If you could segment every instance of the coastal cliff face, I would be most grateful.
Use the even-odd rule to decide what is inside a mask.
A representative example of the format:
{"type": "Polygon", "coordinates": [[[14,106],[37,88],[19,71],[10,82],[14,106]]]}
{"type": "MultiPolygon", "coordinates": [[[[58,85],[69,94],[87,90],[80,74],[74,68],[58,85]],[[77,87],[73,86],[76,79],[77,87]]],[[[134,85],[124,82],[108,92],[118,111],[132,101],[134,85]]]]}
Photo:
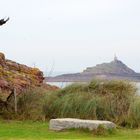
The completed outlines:
{"type": "Polygon", "coordinates": [[[39,86],[43,85],[43,81],[44,79],[43,74],[40,70],[36,68],[32,68],[25,65],[20,64],[10,60],[6,59],[4,54],[2,53],[0,53],[0,93],[2,93],[9,94],[13,88],[16,88],[17,92],[18,93],[19,93],[23,90],[29,87],[39,86]]]}

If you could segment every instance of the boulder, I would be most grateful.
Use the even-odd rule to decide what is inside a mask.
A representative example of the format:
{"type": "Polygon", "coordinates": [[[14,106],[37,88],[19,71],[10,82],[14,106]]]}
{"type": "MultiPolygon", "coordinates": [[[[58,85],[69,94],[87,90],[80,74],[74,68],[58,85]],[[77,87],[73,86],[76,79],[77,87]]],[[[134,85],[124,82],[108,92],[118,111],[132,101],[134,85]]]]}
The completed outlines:
{"type": "Polygon", "coordinates": [[[117,127],[116,126],[115,124],[109,121],[92,120],[85,120],[79,119],[67,118],[64,118],[60,119],[51,119],[50,121],[49,128],[50,130],[59,131],[68,129],[75,128],[77,129],[78,128],[88,129],[92,131],[93,130],[97,129],[100,125],[104,127],[105,129],[109,129],[117,127]]]}

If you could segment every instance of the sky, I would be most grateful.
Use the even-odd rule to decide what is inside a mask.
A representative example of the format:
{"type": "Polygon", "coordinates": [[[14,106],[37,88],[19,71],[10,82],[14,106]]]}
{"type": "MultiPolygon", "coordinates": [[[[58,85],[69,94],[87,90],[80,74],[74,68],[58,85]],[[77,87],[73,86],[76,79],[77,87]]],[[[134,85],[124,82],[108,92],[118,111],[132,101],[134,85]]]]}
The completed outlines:
{"type": "Polygon", "coordinates": [[[31,66],[35,66],[48,73],[52,71],[54,72],[81,72],[87,67],[94,66],[97,64],[104,62],[109,62],[113,60],[114,54],[127,65],[135,70],[135,71],[140,72],[140,62],[139,64],[140,56],[140,1],[138,0],[26,0],[22,1],[16,0],[8,1],[10,0],[0,0],[0,18],[10,17],[10,21],[0,28],[0,51],[6,54],[6,58],[31,66]]]}

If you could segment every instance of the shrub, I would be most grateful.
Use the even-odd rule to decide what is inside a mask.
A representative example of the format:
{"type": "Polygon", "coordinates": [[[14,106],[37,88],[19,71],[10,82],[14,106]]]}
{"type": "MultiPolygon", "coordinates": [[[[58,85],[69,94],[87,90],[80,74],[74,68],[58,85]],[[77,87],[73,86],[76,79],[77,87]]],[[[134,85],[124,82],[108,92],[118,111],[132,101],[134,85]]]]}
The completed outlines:
{"type": "Polygon", "coordinates": [[[18,110],[17,115],[18,119],[22,119],[23,120],[27,119],[36,120],[41,119],[43,115],[42,110],[43,105],[44,103],[44,99],[45,91],[41,88],[37,88],[33,89],[30,89],[26,91],[19,95],[17,104],[18,110]]]}
{"type": "Polygon", "coordinates": [[[134,100],[133,103],[132,101],[128,112],[128,114],[127,125],[132,128],[136,127],[140,127],[140,97],[137,96],[134,100]]]}
{"type": "Polygon", "coordinates": [[[135,96],[136,89],[135,86],[127,82],[123,81],[92,81],[91,83],[87,84],[74,84],[65,88],[54,93],[51,93],[46,96],[45,103],[43,107],[44,115],[45,113],[46,118],[51,118],[68,117],[75,118],[88,119],[92,119],[107,120],[112,121],[120,125],[125,125],[127,116],[128,116],[128,112],[130,105],[132,101],[135,96]]]}
{"type": "Polygon", "coordinates": [[[16,114],[14,112],[14,102],[12,98],[8,104],[8,110],[5,108],[1,109],[0,113],[5,117],[3,118],[13,119],[13,118],[25,120],[26,119],[37,120],[44,119],[43,117],[45,116],[45,119],[59,118],[72,118],[89,119],[93,120],[95,119],[112,121],[117,124],[123,126],[136,127],[140,127],[140,96],[139,98],[135,95],[136,91],[135,85],[128,82],[122,81],[93,81],[88,84],[74,84],[67,87],[61,90],[49,92],[41,88],[36,88],[28,90],[20,94],[17,99],[17,104],[18,110],[16,114]]]}

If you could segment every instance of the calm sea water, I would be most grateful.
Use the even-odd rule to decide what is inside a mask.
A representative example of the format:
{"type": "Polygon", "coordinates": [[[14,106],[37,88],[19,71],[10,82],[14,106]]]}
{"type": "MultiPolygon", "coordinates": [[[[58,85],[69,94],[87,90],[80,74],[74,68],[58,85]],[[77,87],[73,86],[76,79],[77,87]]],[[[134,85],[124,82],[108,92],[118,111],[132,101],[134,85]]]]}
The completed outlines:
{"type": "Polygon", "coordinates": [[[48,84],[56,86],[60,88],[63,88],[69,85],[73,84],[73,82],[47,82],[48,84]]]}

